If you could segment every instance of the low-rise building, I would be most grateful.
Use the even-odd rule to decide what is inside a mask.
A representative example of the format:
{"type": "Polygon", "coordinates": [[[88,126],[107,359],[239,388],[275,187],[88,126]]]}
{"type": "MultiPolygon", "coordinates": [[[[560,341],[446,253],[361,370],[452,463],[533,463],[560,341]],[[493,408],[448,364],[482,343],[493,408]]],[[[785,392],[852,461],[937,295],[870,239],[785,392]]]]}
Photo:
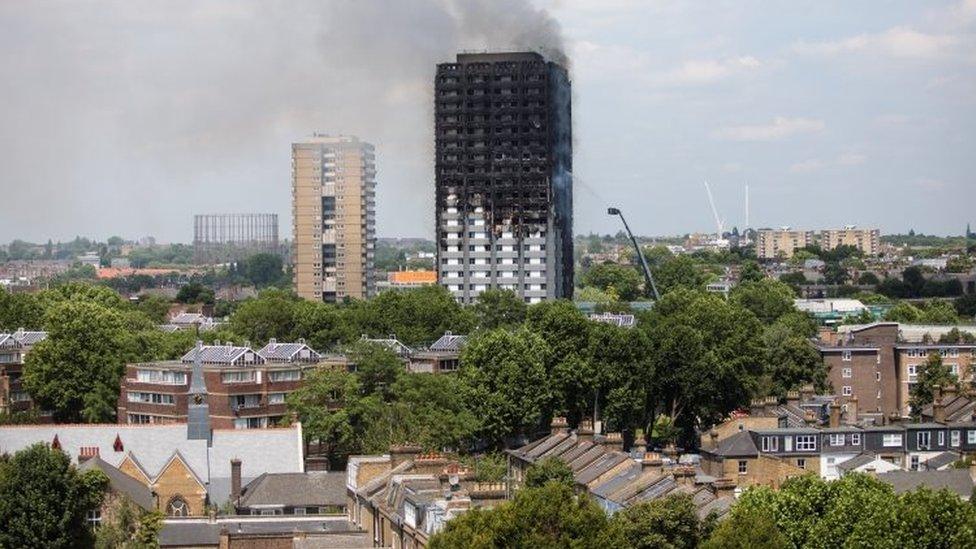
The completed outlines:
{"type": "Polygon", "coordinates": [[[21,328],[12,333],[0,333],[0,413],[15,413],[32,411],[37,411],[33,401],[23,385],[22,377],[25,358],[34,345],[47,338],[47,333],[42,331],[28,331],[21,328]]]}

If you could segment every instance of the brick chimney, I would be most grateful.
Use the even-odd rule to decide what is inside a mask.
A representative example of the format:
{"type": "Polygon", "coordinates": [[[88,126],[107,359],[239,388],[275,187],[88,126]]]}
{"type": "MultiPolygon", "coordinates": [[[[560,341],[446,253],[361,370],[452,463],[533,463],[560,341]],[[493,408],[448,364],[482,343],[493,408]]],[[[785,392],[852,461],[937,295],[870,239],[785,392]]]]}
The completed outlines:
{"type": "Polygon", "coordinates": [[[709,437],[708,442],[708,449],[713,449],[717,448],[719,437],[718,431],[713,428],[708,433],[709,437]]]}
{"type": "Polygon", "coordinates": [[[835,402],[830,405],[829,418],[829,428],[838,428],[840,425],[840,404],[835,402]]]}
{"type": "Polygon", "coordinates": [[[786,401],[788,405],[799,406],[800,400],[800,392],[793,390],[795,391],[788,391],[786,397],[786,401]]]}
{"type": "Polygon", "coordinates": [[[558,416],[553,418],[550,425],[551,433],[553,435],[566,433],[568,430],[568,425],[567,421],[565,417],[558,416]]]}
{"type": "Polygon", "coordinates": [[[594,433],[592,420],[584,417],[581,421],[577,429],[577,436],[580,441],[592,441],[594,437],[594,433]]]}
{"type": "Polygon", "coordinates": [[[813,384],[806,384],[801,387],[800,391],[800,395],[801,403],[808,402],[812,399],[815,394],[815,390],[813,384]]]}
{"type": "Polygon", "coordinates": [[[632,453],[639,455],[643,455],[646,451],[647,447],[646,440],[642,431],[638,430],[635,436],[633,446],[631,449],[632,453]]]}
{"type": "Polygon", "coordinates": [[[661,473],[663,469],[663,461],[660,455],[655,453],[645,453],[641,461],[641,472],[652,472],[661,473]]]}
{"type": "Polygon", "coordinates": [[[715,496],[718,498],[729,496],[734,496],[734,491],[736,487],[735,481],[730,478],[724,477],[715,480],[712,484],[712,488],[715,496]]]}
{"type": "Polygon", "coordinates": [[[756,417],[761,417],[763,414],[763,399],[756,398],[751,400],[750,405],[750,415],[756,417]]]}
{"type": "Polygon", "coordinates": [[[95,457],[99,457],[100,452],[98,447],[94,446],[92,447],[81,447],[79,451],[78,462],[81,463],[95,457]]]}
{"type": "Polygon", "coordinates": [[[241,496],[242,485],[241,472],[242,463],[241,460],[237,458],[233,458],[230,462],[231,468],[231,501],[235,506],[241,496]]]}
{"type": "Polygon", "coordinates": [[[846,423],[851,424],[856,424],[858,419],[858,399],[856,395],[850,397],[847,403],[847,414],[846,423]]]}
{"type": "Polygon", "coordinates": [[[933,401],[933,418],[934,422],[939,423],[946,423],[946,414],[945,410],[944,401],[941,396],[933,401]]]}
{"type": "Polygon", "coordinates": [[[621,432],[609,432],[603,438],[603,444],[607,451],[617,451],[619,452],[623,450],[623,438],[621,432]]]}
{"type": "Polygon", "coordinates": [[[395,445],[390,447],[391,463],[391,467],[394,468],[407,461],[414,460],[419,457],[422,451],[422,448],[418,446],[409,444],[403,445],[395,445]]]}
{"type": "Polygon", "coordinates": [[[958,387],[954,384],[947,384],[943,389],[943,394],[944,402],[947,403],[952,400],[957,396],[958,392],[958,387]]]}

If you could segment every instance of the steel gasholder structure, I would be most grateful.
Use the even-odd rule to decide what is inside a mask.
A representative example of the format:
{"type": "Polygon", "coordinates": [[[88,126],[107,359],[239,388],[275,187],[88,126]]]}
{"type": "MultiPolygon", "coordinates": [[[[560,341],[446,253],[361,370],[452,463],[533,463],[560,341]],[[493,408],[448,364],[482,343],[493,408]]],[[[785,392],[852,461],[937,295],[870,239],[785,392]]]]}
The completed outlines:
{"type": "Polygon", "coordinates": [[[200,214],[194,216],[194,253],[198,261],[230,261],[242,258],[249,254],[261,252],[280,253],[278,235],[278,214],[262,213],[250,214],[200,214]]]}

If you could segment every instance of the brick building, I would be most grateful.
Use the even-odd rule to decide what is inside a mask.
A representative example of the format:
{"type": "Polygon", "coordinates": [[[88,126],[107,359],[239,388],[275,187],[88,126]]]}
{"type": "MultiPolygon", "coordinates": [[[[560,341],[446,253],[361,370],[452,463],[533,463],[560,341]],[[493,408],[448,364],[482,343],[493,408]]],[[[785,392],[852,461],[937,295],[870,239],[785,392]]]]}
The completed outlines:
{"type": "MultiPolygon", "coordinates": [[[[287,416],[285,397],[300,386],[306,371],[316,367],[334,365],[303,342],[281,344],[272,339],[265,347],[255,352],[249,346],[215,345],[201,346],[200,357],[207,393],[210,420],[214,428],[260,428],[274,426],[287,416]]],[[[127,365],[120,392],[117,417],[119,423],[170,423],[187,421],[191,369],[197,354],[195,348],[178,360],[131,364],[127,365]]]]}
{"type": "Polygon", "coordinates": [[[48,333],[40,331],[27,331],[20,329],[12,333],[0,333],[0,413],[13,413],[30,411],[36,409],[30,396],[23,386],[22,380],[24,360],[33,346],[46,338],[48,333]]]}

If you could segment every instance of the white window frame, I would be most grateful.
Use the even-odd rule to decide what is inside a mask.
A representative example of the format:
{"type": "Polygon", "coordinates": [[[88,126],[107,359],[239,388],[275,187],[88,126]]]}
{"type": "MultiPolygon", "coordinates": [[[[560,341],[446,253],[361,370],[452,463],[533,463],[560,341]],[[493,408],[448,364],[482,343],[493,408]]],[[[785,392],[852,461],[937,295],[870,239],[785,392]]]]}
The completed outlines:
{"type": "Polygon", "coordinates": [[[851,386],[843,386],[842,389],[842,395],[845,396],[851,396],[853,395],[853,391],[851,386]]]}
{"type": "Polygon", "coordinates": [[[903,443],[902,433],[884,433],[882,439],[882,447],[901,447],[903,443]]]}
{"type": "Polygon", "coordinates": [[[845,446],[845,434],[829,434],[829,445],[833,447],[840,446],[845,446]]]}
{"type": "Polygon", "coordinates": [[[843,368],[842,371],[842,377],[845,378],[851,378],[852,376],[852,368],[843,368]]]}
{"type": "Polygon", "coordinates": [[[763,452],[778,452],[778,437],[774,436],[763,436],[761,440],[761,446],[763,452]]]}
{"type": "Polygon", "coordinates": [[[945,431],[939,431],[938,434],[938,446],[943,447],[941,446],[945,446],[945,431]]]}
{"type": "Polygon", "coordinates": [[[852,360],[852,352],[849,350],[846,350],[842,351],[842,361],[847,362],[853,361],[852,360]]]}
{"type": "Polygon", "coordinates": [[[738,460],[737,466],[737,470],[739,475],[744,475],[748,473],[748,462],[745,460],[738,460]]]}
{"type": "Polygon", "coordinates": [[[950,431],[950,446],[955,447],[959,447],[961,444],[961,431],[957,430],[950,431]]]}
{"type": "Polygon", "coordinates": [[[927,450],[931,449],[931,432],[927,431],[919,431],[916,438],[917,446],[919,450],[923,449],[927,450]]]}
{"type": "Polygon", "coordinates": [[[851,444],[854,446],[859,446],[861,443],[861,437],[860,433],[855,433],[851,434],[851,444]]]}
{"type": "Polygon", "coordinates": [[[976,444],[976,430],[969,429],[971,430],[967,430],[967,443],[970,444],[976,444]]]}
{"type": "Polygon", "coordinates": [[[816,451],[817,447],[816,439],[817,440],[816,435],[796,435],[796,451],[816,451]]]}

